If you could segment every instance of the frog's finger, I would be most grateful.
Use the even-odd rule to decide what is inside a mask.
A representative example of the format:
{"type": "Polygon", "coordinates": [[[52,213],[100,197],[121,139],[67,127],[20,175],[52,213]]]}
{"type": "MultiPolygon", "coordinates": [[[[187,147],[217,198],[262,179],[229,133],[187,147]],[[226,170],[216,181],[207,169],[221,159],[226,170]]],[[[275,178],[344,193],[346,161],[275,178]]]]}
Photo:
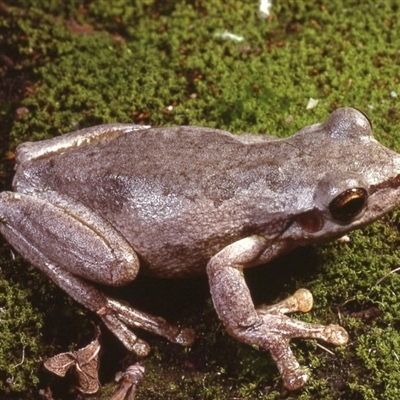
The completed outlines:
{"type": "Polygon", "coordinates": [[[127,349],[133,352],[137,355],[141,357],[147,356],[150,351],[150,347],[147,342],[137,338],[135,334],[127,328],[125,324],[120,321],[115,315],[111,314],[102,315],[101,312],[105,311],[103,309],[98,313],[101,317],[104,323],[109,329],[123,344],[127,349]]]}
{"type": "Polygon", "coordinates": [[[296,312],[307,312],[311,310],[313,305],[313,297],[310,291],[302,288],[298,290],[291,296],[276,304],[272,305],[262,305],[256,308],[257,313],[261,316],[267,313],[270,314],[284,314],[296,312]]]}
{"type": "Polygon", "coordinates": [[[319,339],[335,345],[345,345],[349,339],[347,332],[341,327],[337,325],[329,325],[313,324],[293,319],[283,315],[267,314],[262,316],[263,325],[269,328],[266,336],[275,335],[281,339],[279,340],[287,341],[293,338],[306,338],[319,339]]]}
{"type": "Polygon", "coordinates": [[[272,345],[270,342],[270,353],[275,362],[284,382],[286,388],[290,390],[295,390],[299,389],[305,385],[309,379],[309,373],[301,367],[291,351],[288,340],[283,340],[279,337],[275,337],[272,345]]]}

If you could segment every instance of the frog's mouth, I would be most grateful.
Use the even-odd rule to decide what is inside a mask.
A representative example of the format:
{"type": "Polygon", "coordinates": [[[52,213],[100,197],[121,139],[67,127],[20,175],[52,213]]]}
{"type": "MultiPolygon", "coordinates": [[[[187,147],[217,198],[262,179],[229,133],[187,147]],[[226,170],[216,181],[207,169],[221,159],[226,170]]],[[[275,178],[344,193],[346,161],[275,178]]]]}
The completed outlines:
{"type": "Polygon", "coordinates": [[[360,228],[382,217],[382,216],[396,208],[400,203],[400,173],[395,176],[379,184],[371,185],[369,192],[368,203],[364,213],[361,218],[354,221],[355,228],[360,228]]]}
{"type": "Polygon", "coordinates": [[[370,195],[384,191],[389,190],[396,192],[396,191],[400,191],[400,172],[399,174],[392,178],[386,181],[379,184],[373,185],[371,185],[370,191],[370,195]]]}

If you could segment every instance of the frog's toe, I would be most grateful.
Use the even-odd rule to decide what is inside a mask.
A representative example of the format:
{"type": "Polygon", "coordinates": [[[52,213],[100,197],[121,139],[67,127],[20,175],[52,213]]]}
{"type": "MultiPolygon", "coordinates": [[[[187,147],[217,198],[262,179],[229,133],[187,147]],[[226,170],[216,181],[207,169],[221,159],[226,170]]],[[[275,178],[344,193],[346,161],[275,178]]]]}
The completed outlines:
{"type": "Polygon", "coordinates": [[[349,340],[349,336],[346,330],[339,326],[335,325],[330,325],[326,327],[326,336],[325,340],[330,343],[334,345],[339,346],[347,344],[349,340]]]}
{"type": "Polygon", "coordinates": [[[151,349],[148,343],[140,339],[130,330],[127,327],[116,315],[110,314],[105,313],[104,309],[103,309],[97,313],[101,316],[103,322],[108,328],[121,342],[129,351],[134,352],[137,356],[142,357],[147,356],[151,349]]]}
{"type": "Polygon", "coordinates": [[[191,346],[196,338],[196,331],[190,328],[183,328],[175,338],[174,342],[179,344],[183,346],[191,346]]]}
{"type": "Polygon", "coordinates": [[[298,290],[292,295],[294,304],[290,312],[300,311],[301,312],[308,312],[312,309],[313,305],[313,298],[312,294],[309,290],[302,288],[298,290]]]}
{"type": "Polygon", "coordinates": [[[292,391],[297,390],[301,388],[308,382],[310,375],[304,369],[300,368],[297,369],[293,371],[287,371],[282,374],[282,378],[284,382],[284,384],[287,389],[292,391]]]}
{"type": "Polygon", "coordinates": [[[148,343],[142,340],[138,339],[137,339],[136,343],[133,345],[132,350],[136,355],[144,357],[148,355],[151,349],[148,343]]]}
{"type": "Polygon", "coordinates": [[[305,385],[309,378],[309,373],[302,368],[295,357],[290,347],[288,338],[284,334],[278,335],[274,335],[266,334],[265,338],[268,339],[267,347],[279,370],[286,388],[290,390],[295,390],[299,389],[305,385]]]}
{"type": "Polygon", "coordinates": [[[150,346],[145,342],[137,338],[136,335],[127,327],[142,329],[164,337],[173,342],[184,346],[188,346],[192,344],[196,337],[194,329],[183,329],[168,323],[165,319],[147,314],[110,298],[106,298],[106,305],[99,309],[97,313],[102,319],[106,326],[115,334],[128,350],[132,351],[138,355],[143,356],[147,355],[150,350],[150,346]]]}
{"type": "Polygon", "coordinates": [[[273,305],[262,305],[256,309],[259,315],[270,314],[287,314],[295,312],[307,312],[311,310],[313,306],[313,297],[311,292],[306,289],[302,288],[297,290],[294,294],[290,296],[278,303],[273,305]]]}

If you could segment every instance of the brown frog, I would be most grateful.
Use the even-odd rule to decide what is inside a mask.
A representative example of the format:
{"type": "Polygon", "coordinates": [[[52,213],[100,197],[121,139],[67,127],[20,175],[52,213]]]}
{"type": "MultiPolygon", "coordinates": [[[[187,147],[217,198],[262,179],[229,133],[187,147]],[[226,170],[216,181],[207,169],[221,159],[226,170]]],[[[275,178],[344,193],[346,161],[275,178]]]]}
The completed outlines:
{"type": "Polygon", "coordinates": [[[297,310],[308,311],[313,304],[309,291],[301,290],[279,305],[255,307],[243,275],[244,269],[265,263],[299,246],[328,241],[371,223],[395,207],[400,202],[400,155],[382,146],[373,138],[369,120],[359,111],[348,107],[334,111],[325,123],[308,126],[289,138],[279,140],[260,135],[236,136],[220,130],[198,127],[152,128],[148,126],[117,124],[97,126],[36,143],[24,143],[18,147],[13,191],[0,194],[0,231],[16,250],[80,303],[100,316],[104,323],[128,349],[142,356],[149,352],[149,345],[138,338],[128,327],[144,329],[183,345],[190,345],[194,339],[194,330],[172,326],[163,319],[146,314],[108,297],[89,282],[115,286],[124,285],[134,280],[138,272],[162,278],[188,277],[207,272],[216,311],[229,333],[238,340],[270,351],[288,388],[294,390],[304,385],[308,377],[291,352],[289,342],[292,337],[316,338],[338,345],[346,344],[348,336],[344,329],[335,325],[314,325],[291,319],[284,314],[297,310]]]}

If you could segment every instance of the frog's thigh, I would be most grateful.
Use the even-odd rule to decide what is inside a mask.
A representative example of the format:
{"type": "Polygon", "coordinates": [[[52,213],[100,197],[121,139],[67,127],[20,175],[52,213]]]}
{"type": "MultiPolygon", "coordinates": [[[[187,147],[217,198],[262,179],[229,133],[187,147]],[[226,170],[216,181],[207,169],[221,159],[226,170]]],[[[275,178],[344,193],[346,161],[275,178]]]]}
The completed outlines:
{"type": "Polygon", "coordinates": [[[23,257],[29,260],[45,273],[45,267],[40,259],[41,254],[53,264],[73,274],[94,282],[114,286],[126,284],[134,279],[139,269],[139,262],[136,254],[125,239],[108,223],[89,209],[81,204],[62,197],[54,193],[41,193],[34,197],[23,194],[11,192],[3,192],[0,196],[0,216],[2,220],[1,232],[23,257]]]}
{"type": "Polygon", "coordinates": [[[283,314],[297,310],[306,311],[311,303],[307,297],[307,293],[300,292],[275,307],[264,307],[259,310],[254,307],[249,290],[245,282],[243,274],[243,268],[258,264],[263,258],[263,253],[268,247],[268,240],[259,236],[253,236],[241,240],[226,247],[211,259],[207,265],[207,269],[212,297],[217,312],[229,333],[240,341],[269,350],[274,359],[287,387],[292,390],[299,389],[308,379],[308,374],[301,369],[289,346],[290,339],[297,337],[321,339],[336,345],[344,344],[348,341],[348,336],[342,327],[331,325],[327,326],[304,323],[292,319],[283,314]]]}

